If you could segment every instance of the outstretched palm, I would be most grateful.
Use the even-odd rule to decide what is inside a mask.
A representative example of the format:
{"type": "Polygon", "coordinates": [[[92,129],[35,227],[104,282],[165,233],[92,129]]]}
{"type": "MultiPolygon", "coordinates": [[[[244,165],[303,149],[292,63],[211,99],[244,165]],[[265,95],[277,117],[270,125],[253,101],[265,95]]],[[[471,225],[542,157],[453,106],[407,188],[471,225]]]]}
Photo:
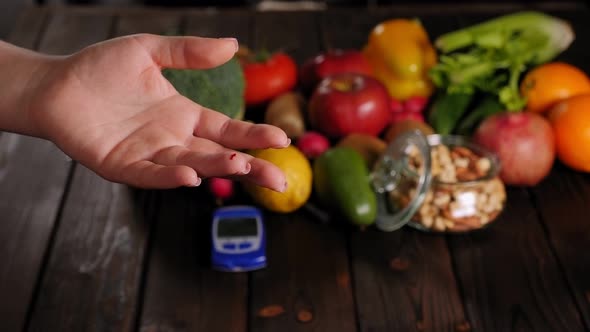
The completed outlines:
{"type": "Polygon", "coordinates": [[[220,65],[230,59],[236,51],[236,42],[231,40],[190,37],[162,37],[151,35],[136,35],[111,40],[91,46],[74,55],[56,59],[40,83],[38,98],[34,99],[29,110],[30,116],[38,120],[40,132],[54,141],[66,153],[107,179],[140,187],[163,188],[198,185],[203,177],[234,177],[247,180],[280,191],[286,186],[284,174],[274,165],[234,150],[251,148],[284,147],[290,143],[284,132],[276,127],[233,120],[220,113],[205,108],[180,95],[161,74],[162,67],[181,68],[208,68],[220,65]]]}

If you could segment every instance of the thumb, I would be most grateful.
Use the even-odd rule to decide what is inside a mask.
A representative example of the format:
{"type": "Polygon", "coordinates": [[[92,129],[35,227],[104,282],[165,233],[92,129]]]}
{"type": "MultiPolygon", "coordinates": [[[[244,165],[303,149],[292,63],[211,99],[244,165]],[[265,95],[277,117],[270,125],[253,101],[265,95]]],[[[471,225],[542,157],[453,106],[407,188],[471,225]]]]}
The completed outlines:
{"type": "Polygon", "coordinates": [[[187,36],[179,37],[161,36],[149,34],[142,34],[137,37],[140,43],[147,48],[156,64],[164,68],[187,69],[206,69],[216,67],[223,64],[231,59],[238,49],[238,41],[234,38],[208,38],[187,36]]]}

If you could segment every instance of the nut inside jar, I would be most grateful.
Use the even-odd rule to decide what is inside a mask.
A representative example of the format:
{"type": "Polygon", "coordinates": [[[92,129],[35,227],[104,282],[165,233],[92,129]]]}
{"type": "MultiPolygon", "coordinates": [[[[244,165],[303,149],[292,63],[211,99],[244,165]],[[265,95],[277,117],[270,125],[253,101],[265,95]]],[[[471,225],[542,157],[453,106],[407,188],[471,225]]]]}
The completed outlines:
{"type": "MultiPolygon", "coordinates": [[[[506,198],[506,193],[504,185],[497,175],[497,161],[484,153],[478,153],[477,149],[466,146],[440,143],[431,146],[431,169],[432,183],[419,210],[412,218],[410,225],[425,230],[440,232],[458,232],[479,229],[494,220],[503,209],[506,198]]],[[[418,176],[408,176],[409,180],[404,182],[397,190],[390,192],[391,202],[398,208],[403,208],[408,205],[416,193],[416,182],[412,180],[418,176]]],[[[407,170],[411,173],[417,174],[423,171],[423,167],[421,157],[417,150],[409,149],[407,163],[407,170]]]]}

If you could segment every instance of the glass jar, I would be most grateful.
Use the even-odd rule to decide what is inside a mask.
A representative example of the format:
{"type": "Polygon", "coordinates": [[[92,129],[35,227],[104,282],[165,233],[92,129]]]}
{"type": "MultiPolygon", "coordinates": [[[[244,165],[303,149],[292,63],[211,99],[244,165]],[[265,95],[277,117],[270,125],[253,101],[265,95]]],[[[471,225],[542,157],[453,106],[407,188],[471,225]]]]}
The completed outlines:
{"type": "Polygon", "coordinates": [[[444,135],[433,135],[425,136],[418,131],[412,131],[400,136],[390,145],[380,161],[376,165],[372,173],[372,183],[378,195],[378,208],[377,227],[385,231],[395,230],[407,224],[420,230],[432,232],[464,232],[482,228],[494,221],[504,208],[506,199],[505,186],[498,176],[500,164],[496,155],[462,136],[444,135]]]}

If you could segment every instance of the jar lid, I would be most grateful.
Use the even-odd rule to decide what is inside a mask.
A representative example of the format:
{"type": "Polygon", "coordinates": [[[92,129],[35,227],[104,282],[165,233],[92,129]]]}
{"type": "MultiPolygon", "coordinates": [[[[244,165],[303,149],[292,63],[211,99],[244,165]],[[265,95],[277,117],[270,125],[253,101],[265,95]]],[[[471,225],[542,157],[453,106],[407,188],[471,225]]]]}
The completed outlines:
{"type": "Polygon", "coordinates": [[[392,141],[382,156],[377,162],[371,174],[372,185],[377,195],[377,210],[376,226],[383,231],[394,231],[406,225],[418,210],[424,201],[432,180],[431,169],[431,148],[425,135],[419,129],[405,132],[392,141]],[[402,200],[395,200],[394,196],[403,197],[402,200]],[[414,165],[414,161],[419,161],[419,165],[414,165]],[[406,201],[401,205],[399,201],[406,201]]]}

